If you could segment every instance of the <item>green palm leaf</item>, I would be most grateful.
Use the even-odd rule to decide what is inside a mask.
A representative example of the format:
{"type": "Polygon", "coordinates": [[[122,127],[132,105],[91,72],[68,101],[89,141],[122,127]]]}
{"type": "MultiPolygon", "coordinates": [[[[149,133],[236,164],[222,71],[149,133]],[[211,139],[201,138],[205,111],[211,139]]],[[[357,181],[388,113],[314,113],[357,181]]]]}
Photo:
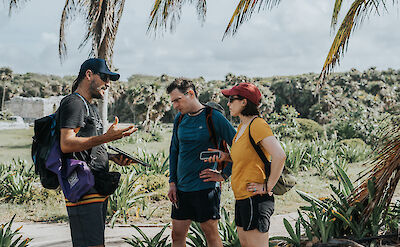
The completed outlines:
{"type": "Polygon", "coordinates": [[[170,31],[174,31],[177,24],[180,20],[182,12],[182,6],[187,3],[192,4],[196,3],[196,6],[198,17],[201,22],[204,22],[205,20],[207,9],[206,0],[155,0],[152,10],[150,14],[150,18],[147,31],[148,33],[152,31],[156,32],[158,30],[164,31],[168,29],[168,25],[170,30],[170,31]]]}
{"type": "Polygon", "coordinates": [[[237,32],[240,25],[251,18],[252,15],[255,10],[259,11],[263,8],[265,9],[269,9],[269,10],[278,5],[282,1],[280,0],[240,0],[228,24],[224,34],[223,38],[230,34],[233,35],[237,32]]]}
{"type": "MultiPolygon", "coordinates": [[[[348,44],[351,33],[357,28],[370,13],[374,11],[379,13],[378,9],[381,5],[385,7],[385,0],[355,0],[348,11],[341,24],[336,34],[320,74],[320,79],[324,80],[331,71],[336,64],[339,64],[340,57],[342,56],[347,49],[348,44]]],[[[341,0],[336,0],[334,10],[332,17],[332,26],[333,28],[336,24],[338,16],[341,6],[341,0]]]]}

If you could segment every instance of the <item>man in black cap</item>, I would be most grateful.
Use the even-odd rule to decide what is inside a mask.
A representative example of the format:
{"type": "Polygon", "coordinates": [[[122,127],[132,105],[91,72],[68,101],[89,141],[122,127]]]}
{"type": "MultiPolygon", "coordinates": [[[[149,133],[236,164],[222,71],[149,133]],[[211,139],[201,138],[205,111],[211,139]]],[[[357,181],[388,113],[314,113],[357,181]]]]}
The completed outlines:
{"type": "Polygon", "coordinates": [[[108,153],[104,144],[130,135],[138,129],[131,126],[124,128],[118,128],[118,119],[116,116],[114,122],[105,134],[103,134],[103,127],[97,107],[92,104],[92,99],[102,99],[105,91],[110,85],[110,81],[115,81],[119,79],[120,75],[109,70],[104,59],[92,58],[85,61],[81,66],[79,74],[73,85],[72,89],[73,93],[65,97],[61,102],[58,111],[58,122],[60,129],[60,146],[63,153],[63,158],[71,158],[85,161],[90,168],[95,178],[95,185],[83,196],[76,202],[71,202],[66,199],[66,203],[69,219],[73,246],[104,246],[104,239],[105,221],[107,206],[107,198],[115,190],[118,185],[119,176],[114,173],[109,173],[109,159],[123,166],[132,163],[132,160],[124,158],[120,155],[112,155],[108,153]]]}

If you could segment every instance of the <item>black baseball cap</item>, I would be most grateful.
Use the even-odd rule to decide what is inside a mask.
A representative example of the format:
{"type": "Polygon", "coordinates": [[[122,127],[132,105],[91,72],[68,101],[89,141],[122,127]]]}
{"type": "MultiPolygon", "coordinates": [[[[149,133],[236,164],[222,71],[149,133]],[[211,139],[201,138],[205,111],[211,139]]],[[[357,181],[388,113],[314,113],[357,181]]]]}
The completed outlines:
{"type": "Polygon", "coordinates": [[[116,73],[110,71],[104,59],[96,58],[91,58],[89,59],[88,59],[81,65],[79,74],[82,75],[88,70],[90,70],[94,73],[96,74],[101,73],[106,74],[110,76],[110,80],[115,81],[119,79],[120,78],[120,74],[116,73]]]}

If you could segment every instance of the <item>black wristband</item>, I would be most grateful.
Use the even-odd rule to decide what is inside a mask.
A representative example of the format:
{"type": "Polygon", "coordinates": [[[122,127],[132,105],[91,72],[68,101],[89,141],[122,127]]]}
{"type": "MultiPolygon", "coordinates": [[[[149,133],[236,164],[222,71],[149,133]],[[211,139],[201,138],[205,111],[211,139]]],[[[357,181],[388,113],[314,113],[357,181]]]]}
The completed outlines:
{"type": "Polygon", "coordinates": [[[223,172],[222,170],[220,174],[226,182],[227,178],[228,180],[228,176],[224,173],[223,172]]]}

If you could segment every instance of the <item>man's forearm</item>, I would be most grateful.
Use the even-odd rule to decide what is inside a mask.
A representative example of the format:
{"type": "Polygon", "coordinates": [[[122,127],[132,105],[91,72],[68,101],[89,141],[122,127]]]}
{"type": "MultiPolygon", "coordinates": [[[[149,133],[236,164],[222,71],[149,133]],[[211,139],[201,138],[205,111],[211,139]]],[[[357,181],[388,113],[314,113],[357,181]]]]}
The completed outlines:
{"type": "Polygon", "coordinates": [[[79,152],[90,149],[93,147],[109,142],[111,140],[108,140],[107,136],[103,134],[103,135],[88,137],[74,137],[66,139],[61,142],[61,149],[63,153],[79,152]]]}

